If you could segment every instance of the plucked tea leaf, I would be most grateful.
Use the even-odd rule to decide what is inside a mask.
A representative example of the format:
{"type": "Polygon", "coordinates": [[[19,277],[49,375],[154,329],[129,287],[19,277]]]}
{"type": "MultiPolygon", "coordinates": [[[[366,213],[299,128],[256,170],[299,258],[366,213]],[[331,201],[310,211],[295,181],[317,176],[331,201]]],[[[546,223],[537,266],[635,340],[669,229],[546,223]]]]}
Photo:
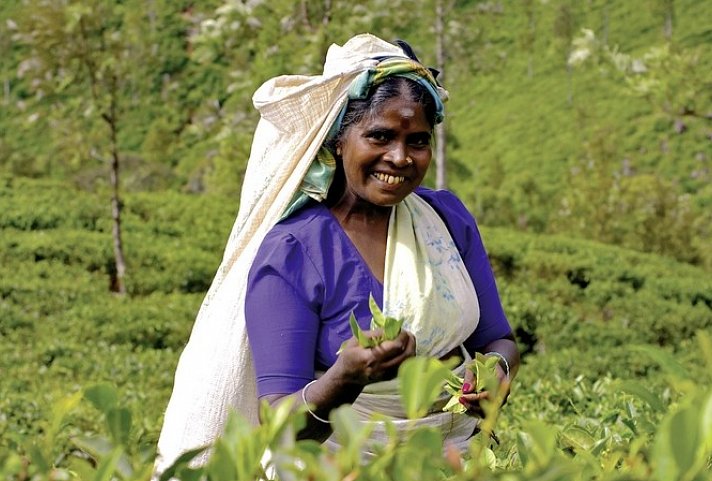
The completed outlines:
{"type": "Polygon", "coordinates": [[[463,404],[459,402],[459,395],[453,394],[446,405],[443,407],[443,411],[447,411],[460,414],[464,413],[468,410],[463,404]]]}
{"type": "MultiPolygon", "coordinates": [[[[477,352],[475,358],[468,364],[467,368],[474,373],[476,385],[475,386],[475,392],[486,390],[490,391],[495,394],[499,386],[499,380],[496,375],[496,367],[498,360],[495,356],[485,356],[477,352]]],[[[442,410],[458,413],[464,413],[468,410],[459,402],[459,398],[464,394],[462,390],[464,379],[449,371],[443,389],[452,396],[446,405],[442,410]]]]}
{"type": "Polygon", "coordinates": [[[359,345],[363,347],[372,347],[373,343],[372,339],[365,335],[358,324],[358,323],[352,311],[349,318],[349,321],[352,332],[358,341],[359,345]]]}
{"type": "Polygon", "coordinates": [[[371,326],[373,330],[379,328],[384,329],[386,325],[386,318],[378,306],[371,293],[369,296],[369,307],[372,314],[372,319],[371,326]]]}
{"type": "Polygon", "coordinates": [[[384,330],[384,336],[386,340],[392,340],[396,338],[400,333],[403,322],[403,320],[399,320],[391,317],[387,317],[385,321],[384,330]]]}

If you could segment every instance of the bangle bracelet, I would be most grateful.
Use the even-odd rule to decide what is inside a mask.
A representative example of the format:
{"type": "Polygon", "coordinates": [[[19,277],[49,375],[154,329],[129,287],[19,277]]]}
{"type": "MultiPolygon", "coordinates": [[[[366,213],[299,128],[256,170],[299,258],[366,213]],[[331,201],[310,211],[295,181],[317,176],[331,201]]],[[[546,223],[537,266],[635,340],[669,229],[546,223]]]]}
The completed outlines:
{"type": "Polygon", "coordinates": [[[493,351],[486,353],[485,356],[495,356],[502,360],[506,369],[506,370],[505,374],[507,379],[509,380],[510,376],[510,370],[508,362],[506,358],[501,353],[494,351],[493,351]]]}
{"type": "Polygon", "coordinates": [[[316,379],[311,381],[302,389],[301,394],[302,399],[305,407],[308,413],[315,419],[321,422],[326,424],[330,424],[330,421],[322,418],[315,414],[310,408],[306,398],[306,393],[308,389],[311,385],[317,381],[316,379]]]}

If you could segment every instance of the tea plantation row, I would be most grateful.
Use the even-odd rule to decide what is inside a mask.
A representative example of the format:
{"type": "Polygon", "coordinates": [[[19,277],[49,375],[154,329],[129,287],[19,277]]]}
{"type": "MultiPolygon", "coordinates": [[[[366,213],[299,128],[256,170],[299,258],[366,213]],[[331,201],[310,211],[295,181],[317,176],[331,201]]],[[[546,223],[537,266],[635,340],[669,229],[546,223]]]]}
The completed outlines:
{"type": "MultiPolygon", "coordinates": [[[[0,452],[26,452],[28,443],[46,430],[53,406],[70,394],[103,380],[115,386],[134,417],[133,441],[150,446],[155,444],[178,356],[190,332],[192,321],[218,264],[237,206],[235,199],[167,193],[130,194],[126,196],[123,227],[128,265],[128,297],[116,297],[108,292],[112,261],[108,196],[77,191],[69,184],[6,177],[0,180],[0,368],[0,452]]],[[[658,363],[633,346],[655,345],[674,355],[692,379],[703,379],[707,372],[699,345],[692,341],[695,332],[712,329],[712,282],[708,271],[661,257],[578,239],[530,235],[511,230],[481,228],[494,267],[505,307],[525,354],[523,366],[497,428],[502,444],[494,450],[501,465],[514,464],[517,432],[532,418],[562,426],[585,423],[625,436],[629,429],[617,414],[633,405],[636,417],[658,421],[664,412],[627,393],[644,385],[665,408],[679,398],[661,372],[658,363]]],[[[71,449],[70,436],[101,430],[100,414],[86,405],[74,411],[54,450],[59,463],[71,449]]]]}

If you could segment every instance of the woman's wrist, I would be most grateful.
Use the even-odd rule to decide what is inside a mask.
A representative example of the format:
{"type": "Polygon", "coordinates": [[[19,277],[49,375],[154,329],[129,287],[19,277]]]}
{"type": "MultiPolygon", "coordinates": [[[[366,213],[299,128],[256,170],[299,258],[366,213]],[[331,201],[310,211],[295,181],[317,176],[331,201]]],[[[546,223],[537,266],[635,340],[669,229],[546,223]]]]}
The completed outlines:
{"type": "Polygon", "coordinates": [[[490,356],[497,357],[499,365],[501,366],[504,372],[505,378],[506,380],[510,380],[510,368],[509,363],[506,357],[502,353],[495,351],[491,351],[484,354],[486,356],[490,356]]]}
{"type": "Polygon", "coordinates": [[[494,356],[498,358],[498,364],[504,372],[506,378],[512,380],[517,374],[519,368],[520,358],[518,349],[515,341],[508,336],[493,341],[477,350],[485,355],[494,356]]]}
{"type": "Polygon", "coordinates": [[[314,406],[317,416],[314,417],[318,419],[320,417],[327,420],[329,411],[344,404],[352,403],[362,391],[362,386],[348,381],[335,373],[333,367],[328,370],[320,377],[309,382],[301,391],[300,395],[303,402],[309,406],[314,406]]]}

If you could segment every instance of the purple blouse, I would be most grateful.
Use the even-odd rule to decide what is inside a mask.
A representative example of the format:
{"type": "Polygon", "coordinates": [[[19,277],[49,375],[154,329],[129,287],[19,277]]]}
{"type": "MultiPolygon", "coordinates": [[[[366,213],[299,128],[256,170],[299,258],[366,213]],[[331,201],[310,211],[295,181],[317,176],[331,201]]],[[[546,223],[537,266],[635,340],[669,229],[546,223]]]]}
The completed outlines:
{"type": "MultiPolygon", "coordinates": [[[[371,314],[367,302],[371,292],[379,307],[383,306],[383,286],[373,275],[358,251],[328,208],[314,201],[278,224],[266,235],[249,272],[245,306],[246,324],[256,372],[259,397],[271,394],[288,394],[298,391],[314,378],[315,370],[325,370],[335,362],[340,345],[352,336],[348,320],[352,310],[363,329],[369,329],[371,314]]],[[[450,192],[420,188],[415,191],[438,212],[447,226],[463,258],[476,290],[480,307],[480,320],[476,329],[463,344],[472,353],[493,341],[511,334],[511,329],[503,311],[492,271],[474,219],[461,202],[450,192]]]]}

